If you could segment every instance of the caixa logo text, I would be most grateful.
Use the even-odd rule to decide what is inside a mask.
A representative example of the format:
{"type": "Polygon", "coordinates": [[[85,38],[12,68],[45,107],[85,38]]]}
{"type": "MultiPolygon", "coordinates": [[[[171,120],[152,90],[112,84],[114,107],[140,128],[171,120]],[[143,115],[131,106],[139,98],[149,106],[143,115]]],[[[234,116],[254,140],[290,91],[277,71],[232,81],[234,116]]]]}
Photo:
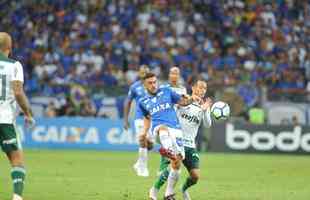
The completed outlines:
{"type": "Polygon", "coordinates": [[[265,151],[276,150],[286,152],[292,152],[300,150],[307,152],[310,152],[310,133],[302,133],[302,128],[299,126],[294,127],[292,131],[282,131],[276,134],[270,131],[265,130],[261,130],[251,131],[251,134],[248,130],[240,129],[235,129],[234,125],[227,123],[226,126],[226,144],[230,149],[237,150],[246,150],[252,148],[258,151],[265,151]]]}

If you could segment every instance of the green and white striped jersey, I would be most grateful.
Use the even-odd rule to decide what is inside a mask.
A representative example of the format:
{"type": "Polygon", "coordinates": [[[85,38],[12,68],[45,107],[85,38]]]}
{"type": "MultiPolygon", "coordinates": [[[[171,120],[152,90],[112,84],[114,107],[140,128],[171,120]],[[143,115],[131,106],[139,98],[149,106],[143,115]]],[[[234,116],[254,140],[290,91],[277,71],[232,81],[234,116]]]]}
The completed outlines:
{"type": "Polygon", "coordinates": [[[15,123],[16,114],[17,110],[17,105],[12,86],[12,81],[19,81],[24,82],[23,71],[23,69],[21,63],[17,61],[10,59],[6,57],[2,54],[0,52],[0,124],[11,124],[15,123]]]}
{"type": "Polygon", "coordinates": [[[198,103],[194,102],[193,103],[187,106],[181,107],[183,106],[178,106],[177,109],[177,115],[183,132],[184,146],[194,148],[196,147],[195,140],[196,137],[198,133],[198,130],[202,122],[205,127],[209,127],[212,125],[212,121],[210,113],[210,109],[204,111],[198,103]]]}

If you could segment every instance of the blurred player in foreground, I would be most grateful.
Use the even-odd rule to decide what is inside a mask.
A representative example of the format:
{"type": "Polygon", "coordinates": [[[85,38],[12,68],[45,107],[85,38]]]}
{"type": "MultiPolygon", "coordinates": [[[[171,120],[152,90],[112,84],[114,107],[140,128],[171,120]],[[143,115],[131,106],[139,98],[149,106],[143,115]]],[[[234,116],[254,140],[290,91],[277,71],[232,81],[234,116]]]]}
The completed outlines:
{"type": "MultiPolygon", "coordinates": [[[[183,133],[183,141],[185,153],[185,159],[182,161],[187,170],[189,175],[182,187],[183,199],[186,200],[191,200],[190,196],[188,192],[188,188],[197,183],[199,176],[199,156],[197,151],[195,141],[198,131],[199,127],[202,122],[205,127],[210,127],[212,123],[210,112],[211,100],[207,98],[205,102],[194,102],[188,106],[182,107],[178,106],[177,110],[177,114],[183,133]]],[[[167,159],[162,159],[161,164],[161,171],[160,175],[158,179],[150,190],[149,197],[153,200],[157,200],[157,194],[162,185],[166,182],[169,172],[168,166],[170,161],[167,159]]],[[[197,79],[192,82],[192,95],[196,95],[200,97],[200,98],[204,98],[207,90],[207,83],[202,79],[197,79]]]]}
{"type": "Polygon", "coordinates": [[[26,172],[24,165],[23,153],[19,137],[17,133],[15,124],[17,112],[17,108],[16,101],[24,113],[25,124],[28,126],[34,125],[34,121],[32,117],[32,112],[25,94],[23,88],[24,77],[23,76],[23,69],[21,63],[8,57],[12,50],[12,40],[9,34],[0,31],[0,89],[1,87],[0,96],[0,136],[1,148],[6,154],[10,162],[12,168],[11,171],[11,176],[13,183],[13,200],[22,200],[22,197],[26,172]]]}
{"type": "Polygon", "coordinates": [[[139,72],[139,77],[140,79],[135,82],[130,86],[127,99],[125,102],[124,111],[124,129],[128,131],[129,125],[129,120],[128,118],[131,105],[134,99],[136,103],[134,125],[136,135],[139,137],[139,145],[140,145],[139,149],[138,158],[135,164],[134,163],[134,168],[138,176],[142,176],[146,177],[149,176],[149,173],[147,165],[148,155],[147,141],[146,141],[142,139],[141,138],[139,134],[142,132],[143,128],[143,116],[141,111],[138,105],[139,99],[145,96],[147,92],[146,91],[143,85],[142,81],[146,73],[150,71],[148,67],[144,65],[140,67],[139,72]]]}

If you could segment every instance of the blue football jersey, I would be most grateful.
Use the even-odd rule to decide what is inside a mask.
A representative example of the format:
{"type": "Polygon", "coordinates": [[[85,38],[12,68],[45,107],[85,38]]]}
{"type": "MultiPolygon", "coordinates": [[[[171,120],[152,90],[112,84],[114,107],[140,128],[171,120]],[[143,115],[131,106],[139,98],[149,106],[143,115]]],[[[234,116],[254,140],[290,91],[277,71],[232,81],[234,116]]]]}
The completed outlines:
{"type": "Polygon", "coordinates": [[[153,129],[159,125],[165,125],[171,128],[175,128],[180,129],[180,126],[175,109],[174,108],[174,104],[175,104],[180,100],[181,96],[173,91],[172,91],[170,87],[162,87],[164,88],[159,88],[155,95],[152,95],[148,94],[145,98],[141,98],[139,102],[139,106],[144,116],[149,116],[151,117],[152,129],[153,129]]]}
{"type": "Polygon", "coordinates": [[[135,82],[130,86],[128,94],[128,99],[131,100],[135,100],[136,104],[136,106],[135,119],[139,119],[143,118],[143,115],[139,106],[138,105],[139,99],[146,96],[147,92],[144,87],[142,81],[139,80],[135,82]]]}

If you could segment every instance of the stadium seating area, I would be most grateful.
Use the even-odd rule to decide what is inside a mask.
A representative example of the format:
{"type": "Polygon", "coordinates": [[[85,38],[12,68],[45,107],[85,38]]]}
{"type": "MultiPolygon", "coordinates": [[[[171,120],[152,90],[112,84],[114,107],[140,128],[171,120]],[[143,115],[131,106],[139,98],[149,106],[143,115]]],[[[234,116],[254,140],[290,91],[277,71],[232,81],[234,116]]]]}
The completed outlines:
{"type": "Polygon", "coordinates": [[[27,92],[32,98],[38,114],[50,116],[61,115],[74,115],[112,117],[122,116],[122,102],[129,86],[137,77],[137,70],[141,64],[148,64],[164,81],[169,67],[176,65],[181,68],[184,84],[190,82],[191,78],[198,75],[208,79],[211,96],[226,99],[234,105],[234,115],[239,115],[249,108],[268,100],[302,102],[308,101],[307,95],[310,88],[310,1],[288,0],[248,0],[244,1],[238,0],[135,0],[131,1],[121,0],[111,1],[91,0],[87,1],[77,0],[42,0],[22,1],[12,0],[0,2],[1,29],[11,33],[14,38],[14,48],[13,57],[21,61],[24,67],[27,92]]]}

